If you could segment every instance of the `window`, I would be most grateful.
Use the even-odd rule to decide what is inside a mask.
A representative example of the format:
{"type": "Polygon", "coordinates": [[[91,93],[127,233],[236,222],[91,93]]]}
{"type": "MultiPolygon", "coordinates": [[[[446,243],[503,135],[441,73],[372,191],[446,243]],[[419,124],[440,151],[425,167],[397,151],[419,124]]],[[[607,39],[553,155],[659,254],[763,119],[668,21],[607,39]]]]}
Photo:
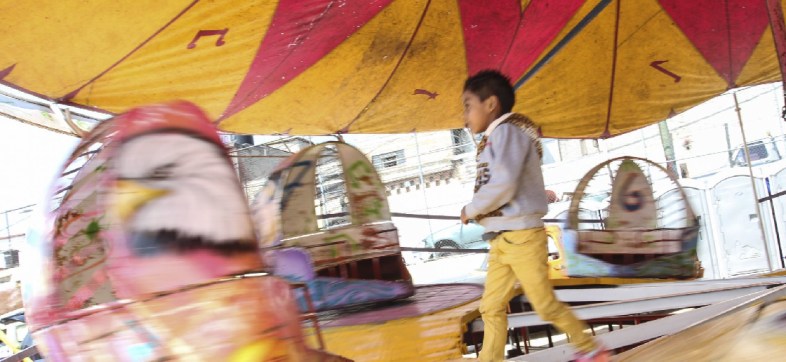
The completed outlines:
{"type": "MultiPolygon", "coordinates": [[[[762,142],[758,142],[749,147],[749,153],[751,161],[756,161],[765,159],[769,157],[768,152],[765,146],[762,142]]],[[[744,151],[743,154],[744,156],[744,151]]]]}
{"type": "MultiPolygon", "coordinates": [[[[748,143],[748,149],[752,166],[756,166],[762,164],[779,160],[782,158],[773,144],[772,144],[761,141],[756,141],[748,143]]],[[[736,166],[747,166],[745,152],[743,147],[739,147],[736,151],[733,161],[736,166]]]]}
{"type": "Polygon", "coordinates": [[[599,147],[598,140],[592,139],[580,139],[581,150],[582,156],[590,155],[592,154],[596,154],[600,152],[599,147]]]}
{"type": "Polygon", "coordinates": [[[397,150],[397,151],[385,153],[377,155],[372,156],[372,162],[375,168],[379,169],[392,167],[404,164],[405,160],[404,154],[404,150],[397,150]]]}
{"type": "Polygon", "coordinates": [[[542,164],[545,165],[561,161],[561,156],[559,140],[555,139],[547,139],[543,138],[545,139],[541,139],[541,143],[543,152],[542,164]]]}
{"type": "Polygon", "coordinates": [[[451,132],[453,148],[453,154],[456,155],[464,153],[471,151],[473,143],[469,134],[465,129],[452,129],[451,132]]]}

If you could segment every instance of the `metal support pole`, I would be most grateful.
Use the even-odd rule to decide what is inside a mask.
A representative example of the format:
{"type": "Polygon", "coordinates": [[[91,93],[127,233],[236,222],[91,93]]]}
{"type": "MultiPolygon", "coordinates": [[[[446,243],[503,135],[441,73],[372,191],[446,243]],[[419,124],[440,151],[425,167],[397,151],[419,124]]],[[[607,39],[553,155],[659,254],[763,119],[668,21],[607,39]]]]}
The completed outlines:
{"type": "Polygon", "coordinates": [[[7,212],[4,212],[5,217],[5,221],[7,237],[7,250],[11,250],[11,235],[10,224],[8,216],[9,211],[5,211],[7,212]]]}
{"type": "MultiPolygon", "coordinates": [[[[425,209],[427,215],[430,213],[429,208],[426,191],[425,190],[424,174],[423,171],[418,139],[416,132],[413,132],[415,143],[418,161],[419,176],[421,187],[423,193],[425,209]]],[[[431,218],[427,219],[427,223],[429,231],[429,235],[433,235],[433,232],[431,222],[431,218]]]]}
{"type": "Polygon", "coordinates": [[[728,123],[724,123],[724,129],[727,148],[727,158],[729,163],[729,167],[734,167],[733,152],[730,139],[729,129],[729,125],[728,123]]]}
{"type": "MultiPolygon", "coordinates": [[[[780,104],[783,99],[778,97],[778,90],[783,87],[783,83],[779,84],[781,85],[775,84],[772,89],[772,92],[774,104],[776,108],[776,116],[782,116],[782,111],[786,105],[782,106],[780,104]]],[[[780,132],[780,136],[778,138],[779,141],[776,141],[775,145],[777,149],[782,150],[786,149],[786,146],[779,148],[779,144],[783,144],[786,143],[786,132],[784,129],[784,122],[778,122],[780,132]]],[[[781,95],[783,95],[783,89],[781,89],[781,95]]],[[[786,154],[786,152],[783,153],[786,154]]]]}
{"type": "MultiPolygon", "coordinates": [[[[784,85],[784,99],[786,103],[786,27],[784,23],[784,17],[780,0],[766,0],[769,21],[773,35],[776,50],[777,58],[779,62],[782,80],[784,85]]],[[[785,122],[786,120],[786,104],[785,104],[782,110],[781,116],[785,122]]]]}
{"type": "Polygon", "coordinates": [[[658,123],[659,132],[662,143],[664,154],[666,161],[667,169],[672,173],[675,178],[681,178],[677,168],[673,143],[671,134],[667,124],[667,119],[658,123]]]}
{"type": "MultiPolygon", "coordinates": [[[[319,172],[315,172],[320,192],[320,211],[322,215],[326,214],[326,205],[327,201],[326,199],[324,185],[322,179],[322,178],[319,172]]],[[[327,227],[329,223],[329,221],[325,221],[325,225],[322,227],[327,227]]],[[[344,212],[343,208],[341,211],[344,212]]]]}
{"type": "MultiPolygon", "coordinates": [[[[644,133],[646,128],[643,128],[638,131],[640,135],[641,142],[643,146],[644,150],[644,157],[645,159],[649,159],[649,157],[647,145],[647,140],[644,133]]],[[[648,162],[647,164],[647,177],[651,180],[652,180],[650,164],[648,162]]]]}
{"type": "Polygon", "coordinates": [[[777,215],[775,211],[775,207],[771,191],[770,180],[769,176],[765,179],[766,183],[767,193],[769,200],[768,200],[770,207],[776,239],[778,250],[778,254],[781,268],[786,268],[786,264],[784,262],[784,257],[780,235],[777,220],[777,215]]]}
{"type": "Polygon", "coordinates": [[[769,271],[773,270],[769,248],[764,230],[763,220],[758,201],[757,192],[754,180],[746,135],[744,130],[741,112],[736,92],[733,92],[733,98],[735,103],[735,107],[743,141],[743,147],[750,178],[755,208],[757,215],[760,231],[766,256],[767,264],[769,271]]]}

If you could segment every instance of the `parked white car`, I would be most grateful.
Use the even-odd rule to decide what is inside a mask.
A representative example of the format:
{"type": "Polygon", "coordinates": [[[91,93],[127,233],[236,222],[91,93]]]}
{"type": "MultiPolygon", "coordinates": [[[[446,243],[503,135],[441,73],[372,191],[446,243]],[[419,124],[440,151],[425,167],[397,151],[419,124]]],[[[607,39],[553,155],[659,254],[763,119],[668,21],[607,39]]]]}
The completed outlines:
{"type": "MultiPolygon", "coordinates": [[[[448,249],[459,249],[482,248],[487,248],[487,244],[482,240],[482,236],[486,229],[473,221],[465,225],[459,222],[451,226],[433,233],[422,240],[423,247],[427,248],[448,249]]],[[[432,253],[429,258],[449,255],[449,253],[432,253]]]]}

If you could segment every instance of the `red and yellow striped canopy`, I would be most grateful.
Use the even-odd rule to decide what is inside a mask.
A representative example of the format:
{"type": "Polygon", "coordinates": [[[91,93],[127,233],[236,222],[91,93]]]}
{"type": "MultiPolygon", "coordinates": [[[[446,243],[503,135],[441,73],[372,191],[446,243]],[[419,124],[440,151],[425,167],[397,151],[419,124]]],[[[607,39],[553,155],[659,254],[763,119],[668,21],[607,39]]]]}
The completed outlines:
{"type": "Polygon", "coordinates": [[[37,2],[2,0],[0,6],[0,79],[2,83],[56,101],[118,112],[147,103],[184,99],[202,106],[223,131],[254,134],[398,133],[463,127],[459,94],[466,76],[484,68],[497,68],[512,78],[517,88],[517,110],[531,116],[546,137],[606,137],[630,131],[664,119],[734,87],[781,80],[775,39],[770,18],[782,24],[784,17],[776,12],[786,0],[353,0],[208,1],[204,0],[66,1],[37,2]]]}

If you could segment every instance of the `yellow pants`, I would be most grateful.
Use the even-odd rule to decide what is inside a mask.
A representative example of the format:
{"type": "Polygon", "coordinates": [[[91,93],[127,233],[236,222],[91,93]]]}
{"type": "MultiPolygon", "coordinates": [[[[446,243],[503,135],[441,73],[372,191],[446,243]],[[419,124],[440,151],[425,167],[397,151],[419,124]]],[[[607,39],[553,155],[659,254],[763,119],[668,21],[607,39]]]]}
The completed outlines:
{"type": "Polygon", "coordinates": [[[589,327],[582,321],[578,320],[568,307],[556,298],[551,284],[548,279],[547,253],[547,239],[544,227],[506,232],[491,240],[488,261],[488,267],[484,291],[479,309],[484,323],[484,336],[480,357],[480,361],[503,361],[507,339],[507,305],[513,296],[515,280],[519,281],[527,298],[540,318],[550,322],[569,336],[571,342],[578,351],[587,352],[594,350],[596,345],[592,337],[583,332],[589,327]]]}

